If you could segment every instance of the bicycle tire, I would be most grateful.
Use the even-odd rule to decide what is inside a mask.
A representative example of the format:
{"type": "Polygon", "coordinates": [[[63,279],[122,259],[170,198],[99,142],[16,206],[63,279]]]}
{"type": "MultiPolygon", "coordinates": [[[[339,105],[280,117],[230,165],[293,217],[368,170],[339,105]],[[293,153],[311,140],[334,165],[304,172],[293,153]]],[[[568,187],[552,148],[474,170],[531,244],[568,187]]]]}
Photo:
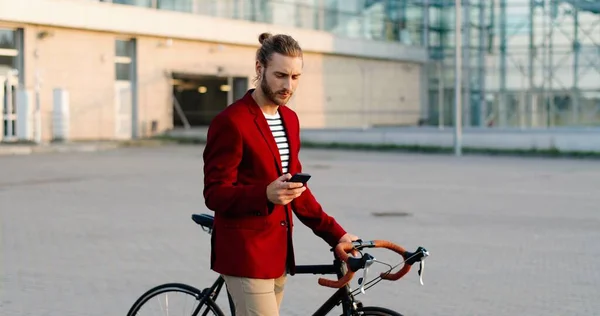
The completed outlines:
{"type": "MultiPolygon", "coordinates": [[[[178,283],[168,283],[159,285],[149,290],[140,296],[135,302],[132,306],[126,316],[135,316],[142,306],[148,301],[154,297],[158,295],[162,294],[166,292],[180,292],[194,296],[198,300],[203,297],[204,294],[198,289],[192,286],[186,284],[178,283]]],[[[214,315],[219,316],[225,316],[221,309],[219,307],[211,298],[207,298],[203,306],[208,307],[210,311],[214,313],[214,315]]]]}
{"type": "Polygon", "coordinates": [[[363,307],[359,307],[357,310],[357,315],[362,316],[402,316],[402,314],[386,308],[374,306],[365,306],[363,307]]]}

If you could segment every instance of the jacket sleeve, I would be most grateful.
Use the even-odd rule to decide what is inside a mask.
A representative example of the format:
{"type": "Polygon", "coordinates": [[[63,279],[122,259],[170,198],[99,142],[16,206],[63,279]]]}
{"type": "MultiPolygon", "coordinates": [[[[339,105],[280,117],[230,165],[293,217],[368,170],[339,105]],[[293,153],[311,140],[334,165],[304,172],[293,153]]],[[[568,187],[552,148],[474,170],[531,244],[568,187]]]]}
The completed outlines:
{"type": "MultiPolygon", "coordinates": [[[[306,189],[300,196],[292,201],[292,208],[299,220],[313,231],[313,233],[321,238],[333,247],[338,244],[339,240],[346,232],[336,220],[325,212],[319,202],[318,202],[307,184],[306,189]]],[[[299,154],[297,152],[295,162],[295,170],[302,173],[302,166],[299,160],[299,154]]],[[[299,132],[296,141],[300,147],[301,142],[299,132]]],[[[299,123],[296,119],[297,129],[299,131],[299,123]]]]}
{"type": "MultiPolygon", "coordinates": [[[[328,243],[332,247],[338,244],[339,240],[346,232],[334,218],[326,213],[309,188],[307,183],[306,189],[300,196],[292,201],[292,205],[294,212],[300,221],[314,232],[318,236],[328,243]]],[[[299,172],[301,172],[300,162],[297,162],[299,172]]]]}
{"type": "Polygon", "coordinates": [[[226,115],[217,115],[212,121],[208,131],[206,145],[203,153],[204,167],[204,186],[203,193],[206,206],[212,211],[229,216],[267,215],[270,208],[266,193],[268,182],[250,185],[239,184],[237,180],[238,166],[242,160],[243,148],[243,138],[236,125],[226,115]]]}

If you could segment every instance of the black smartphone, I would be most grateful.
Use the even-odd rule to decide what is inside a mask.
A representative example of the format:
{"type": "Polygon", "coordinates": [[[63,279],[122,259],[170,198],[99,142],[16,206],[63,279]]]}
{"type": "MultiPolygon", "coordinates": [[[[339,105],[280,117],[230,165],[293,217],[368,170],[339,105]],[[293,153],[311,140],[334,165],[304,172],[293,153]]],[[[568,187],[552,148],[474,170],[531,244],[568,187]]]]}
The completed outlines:
{"type": "Polygon", "coordinates": [[[308,182],[311,177],[311,175],[306,173],[297,173],[293,175],[288,182],[299,182],[304,184],[308,182]]]}

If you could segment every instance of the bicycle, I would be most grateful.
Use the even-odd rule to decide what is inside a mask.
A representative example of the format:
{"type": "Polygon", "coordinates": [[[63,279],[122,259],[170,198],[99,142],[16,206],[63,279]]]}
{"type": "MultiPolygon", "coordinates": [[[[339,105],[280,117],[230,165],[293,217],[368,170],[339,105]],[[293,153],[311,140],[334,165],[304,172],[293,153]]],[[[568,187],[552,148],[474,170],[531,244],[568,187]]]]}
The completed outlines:
{"type": "MultiPolygon", "coordinates": [[[[421,286],[423,283],[422,279],[424,266],[424,259],[430,255],[426,249],[419,247],[413,252],[409,252],[400,246],[388,241],[382,240],[364,241],[360,240],[350,243],[341,243],[330,249],[334,254],[333,264],[313,265],[296,265],[296,274],[302,274],[337,275],[337,280],[318,278],[318,284],[338,290],[312,314],[315,316],[324,316],[341,304],[342,308],[342,316],[376,316],[402,316],[401,314],[386,308],[374,306],[365,306],[355,298],[359,292],[365,295],[365,291],[379,282],[383,279],[393,281],[400,279],[410,271],[413,264],[420,262],[419,274],[421,286]],[[374,257],[367,253],[362,254],[362,250],[367,248],[386,248],[400,254],[404,260],[395,266],[378,261],[374,257]],[[382,263],[391,268],[367,283],[367,274],[370,266],[375,262],[382,263]],[[363,276],[358,281],[360,285],[359,289],[352,290],[349,284],[359,269],[364,269],[363,276]],[[405,265],[396,273],[390,272],[401,264],[405,265]],[[350,252],[357,252],[362,255],[358,257],[349,256],[350,252]]],[[[225,283],[220,275],[210,288],[206,288],[201,291],[193,286],[181,283],[168,283],[157,286],[149,290],[137,299],[128,312],[127,316],[135,316],[149,300],[161,294],[172,292],[181,293],[191,296],[197,304],[190,315],[196,316],[201,315],[206,316],[209,312],[217,316],[224,316],[223,310],[217,305],[216,301],[225,283]],[[201,313],[202,308],[207,308],[201,313]]],[[[212,233],[214,217],[208,214],[192,214],[192,220],[210,234],[212,233]]],[[[235,316],[235,310],[231,296],[227,292],[230,314],[235,316]]],[[[169,309],[167,297],[165,309],[169,309]]]]}

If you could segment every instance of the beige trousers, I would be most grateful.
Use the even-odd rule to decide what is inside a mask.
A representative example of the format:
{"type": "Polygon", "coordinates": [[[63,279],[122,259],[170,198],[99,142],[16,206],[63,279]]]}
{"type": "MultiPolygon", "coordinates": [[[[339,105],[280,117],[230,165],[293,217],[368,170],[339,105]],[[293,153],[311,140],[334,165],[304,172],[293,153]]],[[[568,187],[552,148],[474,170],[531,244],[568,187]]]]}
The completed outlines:
{"type": "Polygon", "coordinates": [[[283,298],[284,287],[287,277],[287,273],[277,279],[260,279],[246,278],[223,275],[226,285],[234,303],[236,316],[278,316],[281,303],[283,298]]]}

